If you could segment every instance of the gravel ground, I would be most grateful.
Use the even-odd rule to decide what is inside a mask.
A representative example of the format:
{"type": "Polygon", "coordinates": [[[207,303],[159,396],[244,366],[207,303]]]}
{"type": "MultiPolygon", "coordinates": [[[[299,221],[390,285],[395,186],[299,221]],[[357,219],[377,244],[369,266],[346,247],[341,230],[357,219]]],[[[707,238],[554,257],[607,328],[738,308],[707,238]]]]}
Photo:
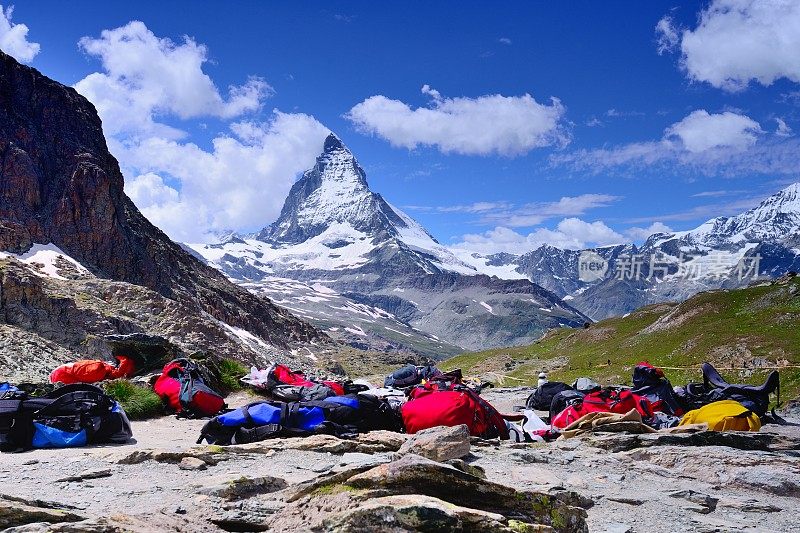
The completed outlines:
{"type": "MultiPolygon", "coordinates": [[[[797,519],[800,501],[800,432],[797,426],[765,426],[764,431],[782,435],[794,450],[746,451],[725,446],[653,446],[613,452],[596,447],[591,439],[575,439],[547,444],[475,443],[466,461],[485,470],[488,480],[520,489],[551,491],[571,490],[593,501],[587,512],[590,531],[625,532],[720,531],[800,531],[797,519]]],[[[188,531],[218,531],[205,520],[220,509],[210,491],[245,476],[252,478],[279,477],[292,484],[310,480],[333,468],[389,459],[390,453],[369,454],[330,450],[275,449],[275,442],[253,453],[222,453],[226,460],[206,460],[198,470],[185,470],[178,463],[161,460],[130,461],[135,451],[146,453],[153,449],[180,454],[193,449],[203,421],[166,418],[133,423],[135,441],[125,445],[58,450],[40,450],[0,456],[0,476],[13,482],[2,485],[0,496],[55,503],[86,517],[102,517],[117,513],[143,517],[164,516],[163,530],[188,531]]],[[[484,397],[506,412],[526,398],[528,390],[494,390],[484,391],[484,397]]],[[[243,394],[228,400],[233,406],[251,399],[243,394]]],[[[200,448],[209,455],[209,447],[200,448]]]]}

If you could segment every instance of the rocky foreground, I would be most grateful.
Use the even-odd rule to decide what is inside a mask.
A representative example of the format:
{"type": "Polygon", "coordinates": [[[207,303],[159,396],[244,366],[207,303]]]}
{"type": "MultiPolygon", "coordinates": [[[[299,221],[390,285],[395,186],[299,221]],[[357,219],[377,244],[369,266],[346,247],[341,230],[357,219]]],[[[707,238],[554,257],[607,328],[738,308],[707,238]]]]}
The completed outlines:
{"type": "MultiPolygon", "coordinates": [[[[701,433],[678,435],[600,434],[546,444],[520,444],[470,439],[463,428],[437,428],[416,436],[376,431],[350,441],[327,436],[279,439],[227,447],[193,445],[204,421],[167,418],[134,423],[135,442],[124,446],[35,451],[1,456],[0,475],[7,481],[0,490],[0,527],[19,532],[61,531],[432,531],[788,531],[795,530],[800,492],[800,426],[766,426],[761,433],[701,433]]],[[[504,410],[524,399],[527,390],[496,390],[484,395],[504,410]]],[[[234,404],[252,400],[243,394],[230,400],[234,404]]]]}

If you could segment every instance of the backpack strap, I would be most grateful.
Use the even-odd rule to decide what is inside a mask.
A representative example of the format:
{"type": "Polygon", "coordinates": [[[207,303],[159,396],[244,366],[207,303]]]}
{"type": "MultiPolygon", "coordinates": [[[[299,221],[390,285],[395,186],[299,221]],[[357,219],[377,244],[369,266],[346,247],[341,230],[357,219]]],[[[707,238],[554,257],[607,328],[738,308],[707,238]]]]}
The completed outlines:
{"type": "Polygon", "coordinates": [[[307,435],[309,432],[297,429],[286,429],[292,427],[292,422],[297,416],[300,406],[297,402],[281,403],[280,423],[274,424],[264,424],[251,428],[243,427],[252,424],[252,418],[249,412],[249,405],[242,408],[242,412],[247,422],[241,427],[236,430],[231,440],[231,444],[242,444],[260,441],[288,433],[295,435],[307,435]]]}
{"type": "Polygon", "coordinates": [[[185,367],[179,371],[178,378],[180,384],[179,401],[182,407],[182,411],[194,415],[190,405],[193,397],[194,381],[191,370],[187,367],[185,367]]]}
{"type": "Polygon", "coordinates": [[[231,444],[244,444],[261,441],[281,434],[284,428],[279,424],[267,424],[250,429],[239,428],[234,434],[231,440],[231,444]]]}

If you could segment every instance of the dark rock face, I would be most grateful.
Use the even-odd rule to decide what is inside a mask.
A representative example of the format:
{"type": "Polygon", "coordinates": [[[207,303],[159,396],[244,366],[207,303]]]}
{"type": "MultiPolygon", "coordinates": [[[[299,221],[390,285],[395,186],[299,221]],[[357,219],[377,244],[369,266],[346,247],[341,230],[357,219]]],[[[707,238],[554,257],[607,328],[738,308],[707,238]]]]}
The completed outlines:
{"type": "Polygon", "coordinates": [[[99,118],[93,105],[75,91],[47,78],[34,69],[22,65],[0,51],[0,249],[18,253],[28,250],[33,243],[53,243],[89,269],[96,276],[141,285],[233,326],[244,328],[277,346],[324,337],[311,326],[269,302],[230,283],[218,272],[186,252],[147,220],[123,192],[123,178],[116,160],[108,151],[99,118]]]}

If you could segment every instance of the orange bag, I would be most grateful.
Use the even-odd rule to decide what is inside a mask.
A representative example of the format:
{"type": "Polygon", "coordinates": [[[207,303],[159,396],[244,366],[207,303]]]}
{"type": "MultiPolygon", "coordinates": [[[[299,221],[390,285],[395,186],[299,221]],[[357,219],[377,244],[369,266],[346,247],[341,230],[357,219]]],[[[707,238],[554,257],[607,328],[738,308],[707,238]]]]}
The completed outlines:
{"type": "Polygon", "coordinates": [[[50,376],[51,383],[61,383],[65,384],[84,383],[95,383],[107,379],[115,379],[128,376],[134,373],[135,369],[134,361],[130,358],[125,356],[115,356],[120,363],[116,367],[107,362],[98,360],[81,360],[62,365],[53,370],[50,376]]]}

